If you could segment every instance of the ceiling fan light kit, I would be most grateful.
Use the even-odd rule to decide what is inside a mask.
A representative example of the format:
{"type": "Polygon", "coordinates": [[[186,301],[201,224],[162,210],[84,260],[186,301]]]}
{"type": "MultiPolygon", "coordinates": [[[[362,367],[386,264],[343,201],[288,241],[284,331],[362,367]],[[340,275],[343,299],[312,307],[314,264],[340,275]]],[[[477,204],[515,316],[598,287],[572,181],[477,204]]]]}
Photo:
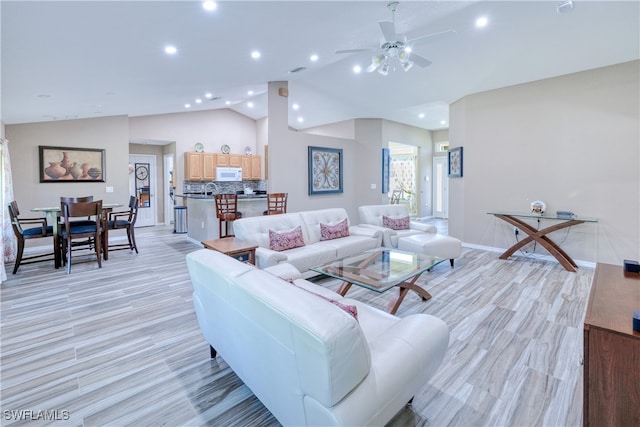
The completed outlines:
{"type": "Polygon", "coordinates": [[[372,58],[371,63],[366,70],[368,72],[378,71],[378,73],[384,76],[388,75],[390,69],[395,69],[394,63],[399,63],[402,68],[405,72],[411,69],[413,65],[417,65],[423,68],[430,65],[431,61],[423,57],[412,52],[412,45],[425,40],[431,37],[456,32],[452,30],[448,30],[420,37],[408,41],[405,36],[400,35],[396,32],[395,25],[395,12],[399,2],[392,2],[387,4],[387,8],[392,12],[392,21],[378,21],[384,40],[378,48],[360,48],[335,51],[338,53],[350,53],[366,51],[373,51],[378,52],[372,58]]]}

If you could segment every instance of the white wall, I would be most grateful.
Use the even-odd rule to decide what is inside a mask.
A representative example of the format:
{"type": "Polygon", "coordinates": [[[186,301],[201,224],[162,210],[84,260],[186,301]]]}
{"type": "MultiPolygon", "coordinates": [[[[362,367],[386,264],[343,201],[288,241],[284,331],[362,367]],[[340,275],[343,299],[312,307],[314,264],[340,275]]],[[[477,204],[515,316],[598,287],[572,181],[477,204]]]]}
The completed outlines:
{"type": "Polygon", "coordinates": [[[640,155],[639,60],[616,65],[467,96],[452,105],[450,111],[450,147],[464,146],[463,178],[450,179],[450,204],[449,233],[468,243],[506,249],[514,243],[513,227],[487,214],[492,211],[527,212],[532,201],[543,200],[551,213],[561,210],[570,210],[581,216],[598,218],[598,225],[582,225],[554,233],[553,239],[563,241],[562,248],[576,260],[621,264],[623,259],[640,259],[640,155]]]}
{"type": "Polygon", "coordinates": [[[11,142],[10,151],[15,198],[19,205],[21,212],[27,213],[34,207],[59,205],[61,196],[78,196],[93,195],[107,203],[128,203],[129,197],[128,163],[128,119],[125,115],[101,118],[10,125],[6,126],[6,136],[11,142]],[[106,160],[105,182],[81,182],[39,183],[39,149],[40,145],[51,146],[105,149],[106,160]],[[114,187],[114,193],[106,193],[106,186],[114,187]]]}
{"type": "Polygon", "coordinates": [[[133,117],[129,119],[129,138],[134,141],[143,139],[174,141],[176,145],[176,186],[178,193],[181,193],[184,179],[184,152],[195,151],[195,144],[201,142],[204,146],[205,151],[219,153],[223,144],[229,145],[232,153],[243,153],[246,146],[251,147],[257,153],[256,138],[256,122],[252,119],[228,109],[220,109],[181,113],[133,117]]]}

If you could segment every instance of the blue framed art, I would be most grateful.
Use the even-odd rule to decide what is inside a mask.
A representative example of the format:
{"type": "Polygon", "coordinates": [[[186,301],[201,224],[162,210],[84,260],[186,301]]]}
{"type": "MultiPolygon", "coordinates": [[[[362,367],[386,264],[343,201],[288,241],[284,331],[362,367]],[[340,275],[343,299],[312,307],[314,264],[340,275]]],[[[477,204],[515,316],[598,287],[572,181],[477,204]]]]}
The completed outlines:
{"type": "Polygon", "coordinates": [[[308,146],[308,189],[309,195],[330,194],[343,193],[343,150],[341,149],[308,146]]]}

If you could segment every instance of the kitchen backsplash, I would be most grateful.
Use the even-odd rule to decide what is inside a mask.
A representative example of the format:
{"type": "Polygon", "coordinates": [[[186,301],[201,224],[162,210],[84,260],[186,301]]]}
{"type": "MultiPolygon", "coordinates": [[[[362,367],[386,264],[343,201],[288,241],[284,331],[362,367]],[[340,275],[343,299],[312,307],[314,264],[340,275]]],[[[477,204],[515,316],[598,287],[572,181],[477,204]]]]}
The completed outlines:
{"type": "Polygon", "coordinates": [[[267,190],[267,185],[268,181],[264,180],[246,180],[244,181],[231,182],[225,181],[210,181],[206,182],[198,181],[185,181],[183,184],[183,194],[203,194],[207,192],[212,192],[215,194],[234,194],[247,188],[253,189],[254,191],[267,190]]]}

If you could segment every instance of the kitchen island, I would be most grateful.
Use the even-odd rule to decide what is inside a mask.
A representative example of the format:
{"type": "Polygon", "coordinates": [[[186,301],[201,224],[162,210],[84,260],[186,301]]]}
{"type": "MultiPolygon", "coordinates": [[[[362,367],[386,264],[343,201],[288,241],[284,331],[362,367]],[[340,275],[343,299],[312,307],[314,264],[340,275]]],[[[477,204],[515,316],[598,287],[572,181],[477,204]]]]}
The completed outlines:
{"type": "MultiPolygon", "coordinates": [[[[186,199],[187,211],[187,236],[191,239],[199,243],[208,240],[214,240],[219,238],[219,222],[216,216],[216,208],[215,201],[212,195],[207,196],[203,195],[182,195],[186,199]]],[[[238,211],[242,213],[243,217],[261,216],[267,207],[267,195],[238,195],[238,211]]]]}

